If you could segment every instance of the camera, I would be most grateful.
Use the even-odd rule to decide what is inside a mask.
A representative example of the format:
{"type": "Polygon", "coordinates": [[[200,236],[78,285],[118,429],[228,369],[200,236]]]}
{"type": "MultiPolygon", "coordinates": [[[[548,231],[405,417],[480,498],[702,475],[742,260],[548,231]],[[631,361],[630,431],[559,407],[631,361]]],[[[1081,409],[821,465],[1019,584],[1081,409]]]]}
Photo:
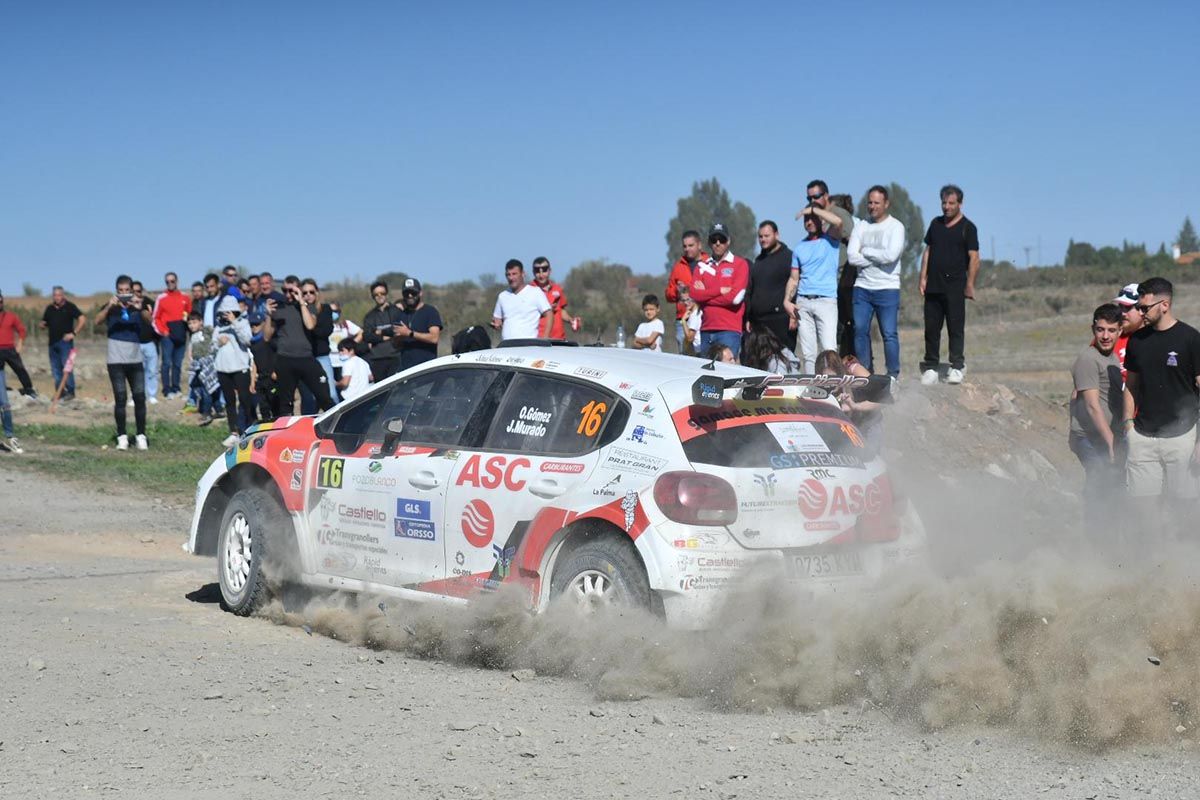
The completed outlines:
{"type": "Polygon", "coordinates": [[[117,295],[118,300],[122,303],[128,303],[132,301],[135,296],[131,293],[122,293],[117,295]]]}

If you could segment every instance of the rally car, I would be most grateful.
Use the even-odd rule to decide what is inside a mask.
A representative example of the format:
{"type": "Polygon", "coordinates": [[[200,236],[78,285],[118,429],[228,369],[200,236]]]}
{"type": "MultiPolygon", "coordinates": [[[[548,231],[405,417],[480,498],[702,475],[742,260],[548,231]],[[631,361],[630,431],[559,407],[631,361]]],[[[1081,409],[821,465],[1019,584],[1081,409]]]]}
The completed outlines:
{"type": "Polygon", "coordinates": [[[677,355],[535,343],[440,358],[384,380],[363,396],[315,417],[288,417],[257,426],[211,465],[199,482],[187,551],[217,558],[220,590],[226,607],[237,614],[252,614],[281,582],[412,599],[465,601],[510,583],[520,587],[536,610],[563,594],[585,605],[616,602],[649,608],[679,627],[702,627],[723,592],[746,567],[766,561],[785,579],[816,587],[834,588],[875,578],[890,565],[921,555],[925,537],[917,515],[897,495],[881,459],[870,454],[858,430],[829,395],[865,379],[772,375],[747,368],[677,355]]]}

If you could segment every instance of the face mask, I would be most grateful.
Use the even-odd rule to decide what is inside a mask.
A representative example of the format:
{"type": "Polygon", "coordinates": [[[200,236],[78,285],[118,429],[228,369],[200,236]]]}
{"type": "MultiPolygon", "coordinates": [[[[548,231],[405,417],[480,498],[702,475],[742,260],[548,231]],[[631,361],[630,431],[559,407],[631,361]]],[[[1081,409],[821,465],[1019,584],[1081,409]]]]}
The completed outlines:
{"type": "Polygon", "coordinates": [[[332,318],[335,322],[339,320],[340,318],[340,312],[336,311],[332,311],[332,318]]]}

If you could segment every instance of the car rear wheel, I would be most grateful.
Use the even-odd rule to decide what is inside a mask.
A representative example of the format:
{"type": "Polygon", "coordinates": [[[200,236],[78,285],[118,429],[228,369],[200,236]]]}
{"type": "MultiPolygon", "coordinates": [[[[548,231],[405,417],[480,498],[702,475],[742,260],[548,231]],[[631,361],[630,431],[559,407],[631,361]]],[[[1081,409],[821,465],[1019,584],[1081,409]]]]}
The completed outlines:
{"type": "Polygon", "coordinates": [[[589,612],[603,607],[618,606],[650,608],[651,593],[645,570],[629,542],[612,536],[589,540],[571,551],[554,569],[551,581],[551,598],[563,598],[575,604],[581,609],[589,612]]]}
{"type": "Polygon", "coordinates": [[[238,615],[247,616],[262,608],[270,599],[271,593],[264,567],[276,543],[272,540],[286,532],[288,520],[276,501],[264,490],[252,487],[238,490],[229,501],[222,519],[217,550],[219,583],[223,602],[226,609],[238,615]]]}

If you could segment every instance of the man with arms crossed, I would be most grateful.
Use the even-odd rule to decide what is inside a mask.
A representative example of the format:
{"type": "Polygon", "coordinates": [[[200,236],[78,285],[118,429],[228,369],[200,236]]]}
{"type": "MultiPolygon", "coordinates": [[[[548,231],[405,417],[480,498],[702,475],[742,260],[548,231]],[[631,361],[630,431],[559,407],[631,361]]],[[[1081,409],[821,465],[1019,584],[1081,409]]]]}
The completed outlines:
{"type": "Polygon", "coordinates": [[[492,327],[500,331],[502,340],[540,338],[548,332],[552,317],[552,308],[541,288],[527,284],[522,262],[511,258],[505,265],[505,275],[509,288],[499,293],[493,314],[492,327]]]}
{"type": "Polygon", "coordinates": [[[921,384],[935,385],[939,378],[941,328],[944,321],[947,331],[950,366],[947,376],[948,384],[962,384],[965,365],[964,355],[966,299],[974,299],[976,277],[979,266],[979,248],[977,227],[961,213],[962,190],[954,185],[946,185],[940,191],[943,215],[932,220],[924,239],[926,247],[922,256],[919,288],[924,297],[925,357],[921,364],[921,384]]]}
{"type": "Polygon", "coordinates": [[[1197,445],[1196,426],[1200,405],[1200,332],[1175,318],[1172,313],[1173,287],[1168,280],[1157,276],[1140,284],[1138,308],[1145,318],[1146,326],[1130,336],[1125,363],[1127,374],[1124,401],[1123,424],[1128,446],[1126,475],[1129,494],[1141,505],[1141,522],[1150,529],[1159,527],[1151,517],[1158,505],[1153,501],[1166,492],[1178,534],[1189,529],[1197,495],[1197,469],[1200,464],[1200,449],[1197,445]]]}
{"type": "Polygon", "coordinates": [[[1115,435],[1122,417],[1123,395],[1119,364],[1114,351],[1121,329],[1122,310],[1116,304],[1109,303],[1100,306],[1094,311],[1092,327],[1093,342],[1085,347],[1074,363],[1071,371],[1074,387],[1070,408],[1069,447],[1079,460],[1085,471],[1085,482],[1083,494],[1084,517],[1089,533],[1097,534],[1110,528],[1103,522],[1111,517],[1112,499],[1120,484],[1115,445],[1115,435]]]}
{"type": "Polygon", "coordinates": [[[710,230],[708,240],[713,255],[698,264],[694,274],[690,294],[701,310],[701,352],[707,354],[715,343],[731,348],[736,358],[740,351],[744,323],[745,299],[750,270],[747,260],[733,254],[731,236],[726,226],[716,222],[710,230]]]}
{"type": "Polygon", "coordinates": [[[900,371],[900,349],[897,326],[900,297],[900,270],[905,241],[904,225],[889,214],[890,203],[887,188],[875,184],[868,192],[868,214],[871,221],[855,225],[848,246],[848,261],[858,269],[853,295],[853,311],[855,331],[855,354],[864,367],[873,372],[870,325],[873,316],[877,319],[884,346],[887,375],[898,378],[900,371]]]}

